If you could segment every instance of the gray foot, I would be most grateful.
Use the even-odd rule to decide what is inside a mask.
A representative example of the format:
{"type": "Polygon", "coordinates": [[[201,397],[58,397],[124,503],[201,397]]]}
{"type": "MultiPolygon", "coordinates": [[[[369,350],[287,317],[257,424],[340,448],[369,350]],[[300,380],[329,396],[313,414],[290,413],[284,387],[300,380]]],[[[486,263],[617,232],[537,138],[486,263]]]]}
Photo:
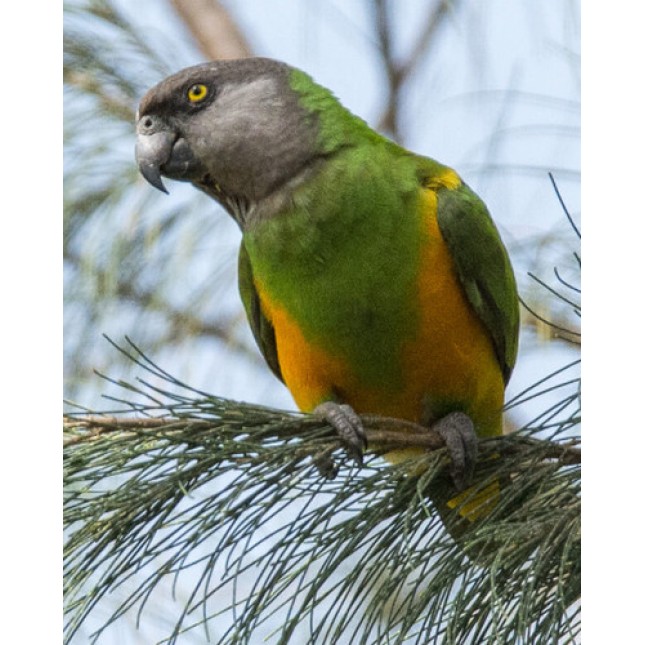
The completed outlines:
{"type": "Polygon", "coordinates": [[[466,488],[472,479],[478,454],[478,439],[475,433],[473,422],[468,415],[462,412],[452,412],[433,424],[432,428],[438,432],[445,441],[452,463],[450,470],[451,477],[456,488],[460,491],[466,488]]]}
{"type": "Polygon", "coordinates": [[[347,447],[348,452],[358,465],[362,467],[363,461],[363,451],[367,446],[367,441],[362,422],[352,407],[346,404],[341,404],[331,401],[327,401],[317,406],[314,411],[315,414],[321,417],[334,428],[347,447]]]}

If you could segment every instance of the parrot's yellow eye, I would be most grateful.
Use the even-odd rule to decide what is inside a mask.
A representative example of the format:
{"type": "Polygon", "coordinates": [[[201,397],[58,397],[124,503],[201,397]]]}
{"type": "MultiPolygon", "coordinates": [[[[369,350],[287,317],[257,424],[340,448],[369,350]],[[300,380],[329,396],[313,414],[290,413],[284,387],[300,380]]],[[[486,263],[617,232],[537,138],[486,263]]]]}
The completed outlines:
{"type": "Polygon", "coordinates": [[[208,92],[208,88],[203,84],[195,84],[190,87],[187,92],[187,97],[190,102],[196,103],[201,101],[206,98],[208,92]]]}

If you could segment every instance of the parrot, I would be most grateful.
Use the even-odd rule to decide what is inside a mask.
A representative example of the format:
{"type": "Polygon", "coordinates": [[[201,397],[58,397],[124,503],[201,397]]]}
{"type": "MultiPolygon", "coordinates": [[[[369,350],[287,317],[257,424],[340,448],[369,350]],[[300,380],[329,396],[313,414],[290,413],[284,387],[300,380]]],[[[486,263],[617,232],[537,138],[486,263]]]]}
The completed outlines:
{"type": "MultiPolygon", "coordinates": [[[[467,489],[477,459],[479,439],[502,435],[504,395],[518,352],[519,308],[516,281],[507,250],[485,204],[450,166],[410,151],[377,132],[304,71],[277,60],[258,57],[207,62],[183,69],[152,87],[142,98],[137,111],[135,156],[141,175],[154,187],[167,193],[162,178],[188,182],[220,204],[241,229],[238,269],[239,292],[254,338],[270,370],[286,385],[299,409],[320,416],[336,431],[352,457],[360,466],[368,443],[360,414],[374,414],[407,420],[439,432],[449,451],[453,495],[467,489]]],[[[389,461],[400,461],[420,448],[388,452],[389,461]]]]}

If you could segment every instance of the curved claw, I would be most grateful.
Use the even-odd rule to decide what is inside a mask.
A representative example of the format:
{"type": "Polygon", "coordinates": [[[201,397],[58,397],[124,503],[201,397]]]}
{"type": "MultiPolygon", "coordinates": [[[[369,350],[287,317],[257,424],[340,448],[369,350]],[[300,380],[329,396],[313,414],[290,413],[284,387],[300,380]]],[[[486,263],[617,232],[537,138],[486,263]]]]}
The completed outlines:
{"type": "Polygon", "coordinates": [[[327,401],[317,406],[314,411],[315,414],[321,417],[331,425],[336,431],[347,447],[348,452],[359,466],[363,466],[363,451],[367,446],[367,440],[361,419],[353,409],[352,407],[346,404],[341,404],[331,401],[327,401]]]}
{"type": "Polygon", "coordinates": [[[338,466],[334,461],[332,455],[333,450],[328,449],[313,457],[314,464],[321,476],[326,479],[332,480],[338,475],[338,466]]]}
{"type": "Polygon", "coordinates": [[[452,412],[433,424],[432,428],[440,434],[444,440],[452,461],[450,472],[451,477],[455,486],[458,491],[464,490],[472,480],[479,450],[479,444],[472,421],[468,415],[462,412],[452,412]]]}

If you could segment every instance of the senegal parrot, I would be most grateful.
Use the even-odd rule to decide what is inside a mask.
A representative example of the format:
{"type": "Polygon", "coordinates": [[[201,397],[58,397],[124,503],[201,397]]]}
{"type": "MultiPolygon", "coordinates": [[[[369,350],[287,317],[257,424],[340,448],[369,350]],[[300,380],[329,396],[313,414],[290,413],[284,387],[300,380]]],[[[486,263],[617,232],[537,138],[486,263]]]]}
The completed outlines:
{"type": "Polygon", "coordinates": [[[452,457],[452,475],[456,490],[465,488],[477,451],[477,438],[501,434],[504,391],[517,358],[519,318],[517,289],[509,257],[485,205],[454,170],[430,158],[414,154],[377,133],[304,72],[266,57],[211,62],[184,69],[147,91],[138,108],[136,156],[141,174],[155,187],[165,192],[161,176],[191,183],[221,204],[243,231],[239,258],[239,289],[253,334],[270,369],[285,383],[300,409],[323,416],[337,431],[359,464],[367,439],[359,416],[360,412],[402,418],[439,431],[452,457]]]}

